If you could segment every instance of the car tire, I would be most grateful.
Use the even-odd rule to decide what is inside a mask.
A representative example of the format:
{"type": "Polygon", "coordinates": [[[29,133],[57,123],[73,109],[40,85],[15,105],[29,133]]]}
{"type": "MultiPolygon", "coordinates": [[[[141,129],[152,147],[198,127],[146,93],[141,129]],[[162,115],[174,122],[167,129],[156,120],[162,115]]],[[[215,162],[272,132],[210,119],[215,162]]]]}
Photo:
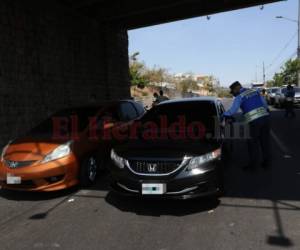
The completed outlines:
{"type": "Polygon", "coordinates": [[[99,168],[98,161],[95,156],[87,156],[89,157],[85,157],[82,162],[80,168],[79,178],[80,184],[83,187],[89,187],[94,184],[97,178],[97,176],[99,168]]]}

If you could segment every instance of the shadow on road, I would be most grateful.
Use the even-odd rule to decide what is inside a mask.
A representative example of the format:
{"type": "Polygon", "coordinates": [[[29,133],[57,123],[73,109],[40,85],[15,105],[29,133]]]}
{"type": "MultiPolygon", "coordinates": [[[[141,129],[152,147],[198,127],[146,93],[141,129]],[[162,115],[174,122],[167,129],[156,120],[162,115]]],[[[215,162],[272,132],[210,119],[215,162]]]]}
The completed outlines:
{"type": "Polygon", "coordinates": [[[74,187],[66,190],[57,191],[53,192],[30,192],[22,191],[4,190],[0,190],[0,196],[5,199],[9,200],[20,201],[43,201],[50,200],[71,195],[78,191],[78,187],[74,187]]]}
{"type": "Polygon", "coordinates": [[[138,215],[151,216],[158,217],[164,215],[179,216],[183,216],[191,214],[199,213],[215,209],[220,203],[218,199],[208,198],[189,200],[168,200],[153,198],[145,198],[121,197],[111,192],[107,195],[106,200],[107,202],[120,210],[126,212],[130,212],[134,213],[138,215]]]}

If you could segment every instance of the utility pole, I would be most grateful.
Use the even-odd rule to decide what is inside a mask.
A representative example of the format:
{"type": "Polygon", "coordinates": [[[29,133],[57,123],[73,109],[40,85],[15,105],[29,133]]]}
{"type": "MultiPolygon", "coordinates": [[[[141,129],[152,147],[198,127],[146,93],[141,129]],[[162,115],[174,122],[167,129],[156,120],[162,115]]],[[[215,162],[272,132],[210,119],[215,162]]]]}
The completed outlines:
{"type": "Polygon", "coordinates": [[[266,78],[265,69],[265,64],[263,61],[263,83],[265,87],[266,82],[266,78]]]}
{"type": "MultiPolygon", "coordinates": [[[[298,7],[298,43],[297,52],[298,66],[300,63],[300,0],[299,0],[298,7]]],[[[300,70],[298,67],[297,81],[297,85],[300,86],[300,70]]]]}
{"type": "MultiPolygon", "coordinates": [[[[284,19],[292,22],[297,23],[298,27],[298,39],[297,54],[298,66],[300,63],[300,0],[298,2],[298,20],[297,20],[282,16],[276,16],[276,18],[284,19]]],[[[298,67],[297,80],[297,85],[300,86],[300,70],[298,67]]]]}

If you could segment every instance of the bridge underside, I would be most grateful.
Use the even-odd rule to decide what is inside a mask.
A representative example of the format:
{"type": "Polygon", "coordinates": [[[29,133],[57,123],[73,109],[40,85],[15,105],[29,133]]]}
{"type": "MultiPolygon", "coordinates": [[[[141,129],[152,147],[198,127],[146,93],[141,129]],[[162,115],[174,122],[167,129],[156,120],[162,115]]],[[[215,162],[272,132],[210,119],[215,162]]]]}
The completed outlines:
{"type": "Polygon", "coordinates": [[[45,118],[51,113],[63,108],[88,104],[106,99],[115,99],[128,98],[130,94],[128,55],[128,41],[127,30],[157,24],[225,11],[273,2],[273,0],[128,0],[17,0],[0,0],[0,146],[9,140],[20,135],[45,118]]]}
{"type": "Polygon", "coordinates": [[[278,1],[280,0],[142,0],[132,0],[128,1],[120,0],[86,0],[60,0],[64,3],[76,10],[86,14],[86,15],[105,23],[117,23],[128,29],[132,29],[184,19],[200,16],[210,15],[221,12],[239,9],[278,1]]]}

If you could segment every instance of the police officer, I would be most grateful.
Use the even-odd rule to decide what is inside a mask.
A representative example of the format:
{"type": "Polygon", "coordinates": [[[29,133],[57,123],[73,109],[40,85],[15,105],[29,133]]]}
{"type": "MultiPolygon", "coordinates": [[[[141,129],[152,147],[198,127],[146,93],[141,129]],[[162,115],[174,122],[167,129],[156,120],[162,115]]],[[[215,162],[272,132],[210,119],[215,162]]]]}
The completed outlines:
{"type": "Polygon", "coordinates": [[[163,90],[160,90],[159,93],[159,97],[158,98],[159,102],[161,102],[169,100],[170,99],[166,96],[164,94],[163,90]]]}
{"type": "Polygon", "coordinates": [[[252,89],[243,88],[241,84],[237,81],[230,85],[231,93],[235,98],[232,107],[228,111],[224,113],[224,117],[230,117],[234,115],[241,109],[243,113],[246,122],[249,126],[250,132],[250,137],[248,141],[248,148],[249,152],[250,164],[244,167],[244,169],[253,169],[259,165],[258,161],[259,157],[259,148],[261,148],[263,161],[261,166],[264,168],[268,168],[271,164],[270,147],[270,123],[269,110],[265,100],[260,94],[258,90],[252,89]]]}
{"type": "Polygon", "coordinates": [[[296,116],[294,109],[294,105],[295,91],[292,85],[290,84],[289,83],[286,89],[285,96],[285,109],[286,107],[285,117],[289,117],[289,114],[291,114],[293,118],[296,116]]]}

